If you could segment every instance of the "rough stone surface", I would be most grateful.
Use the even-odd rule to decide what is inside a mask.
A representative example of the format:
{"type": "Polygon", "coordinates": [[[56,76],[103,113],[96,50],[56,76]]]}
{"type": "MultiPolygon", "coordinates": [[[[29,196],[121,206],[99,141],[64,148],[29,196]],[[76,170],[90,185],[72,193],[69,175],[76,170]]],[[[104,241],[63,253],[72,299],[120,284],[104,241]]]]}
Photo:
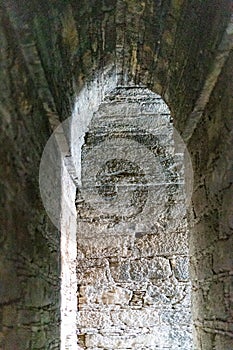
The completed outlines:
{"type": "Polygon", "coordinates": [[[233,162],[232,145],[233,141],[232,132],[233,121],[232,116],[232,94],[228,92],[232,90],[232,68],[233,56],[231,55],[212,96],[199,127],[193,136],[189,146],[192,153],[195,176],[195,188],[193,196],[192,231],[190,246],[191,258],[191,270],[193,278],[193,293],[194,321],[196,329],[198,349],[230,349],[232,345],[232,250],[233,246],[231,221],[233,198],[232,183],[233,177],[232,166],[233,162]],[[193,150],[194,143],[197,147],[193,150]]]}
{"type": "Polygon", "coordinates": [[[0,115],[1,130],[0,141],[1,145],[0,152],[1,163],[0,176],[0,203],[1,207],[0,230],[1,234],[0,243],[1,252],[0,257],[0,348],[5,350],[10,349],[24,350],[29,349],[59,349],[60,295],[60,253],[59,232],[53,226],[49,220],[41,202],[38,183],[38,174],[41,154],[50,132],[50,128],[47,116],[36,90],[28,70],[27,64],[20,49],[17,35],[8,18],[6,12],[0,9],[1,23],[0,35],[1,49],[0,55],[1,67],[0,77],[1,81],[1,94],[0,115]]]}
{"type": "MultiPolygon", "coordinates": [[[[0,190],[1,214],[0,309],[0,347],[5,350],[20,349],[59,349],[60,283],[58,277],[60,273],[59,260],[60,253],[59,236],[47,217],[39,199],[38,178],[39,161],[46,142],[51,132],[50,127],[70,116],[74,108],[75,96],[79,96],[88,81],[90,86],[101,70],[110,65],[114,71],[115,86],[142,84],[162,96],[169,106],[176,126],[180,132],[184,132],[187,124],[193,126],[193,112],[198,112],[200,118],[193,135],[190,135],[189,148],[193,160],[195,176],[195,188],[189,221],[192,227],[189,245],[191,252],[191,276],[193,283],[193,316],[195,324],[195,350],[229,350],[233,348],[232,323],[232,265],[231,252],[233,223],[232,218],[232,73],[233,69],[232,54],[222,39],[227,36],[231,39],[230,18],[232,14],[232,0],[187,1],[179,0],[166,1],[92,0],[42,1],[6,0],[0,2],[1,28],[0,33],[1,85],[1,149],[0,190]],[[213,71],[218,64],[218,58],[229,57],[217,74],[213,71]]],[[[187,231],[179,228],[173,237],[171,231],[165,238],[161,232],[142,235],[140,230],[137,234],[137,247],[134,251],[137,259],[159,256],[167,259],[172,240],[172,254],[184,255],[182,243],[187,231]],[[165,240],[163,246],[159,245],[162,236],[165,240]]],[[[127,234],[114,238],[114,249],[112,234],[102,240],[102,259],[107,258],[110,247],[114,258],[118,256],[126,257],[136,240],[127,234]],[[125,251],[120,251],[125,239],[125,251]]],[[[85,259],[92,258],[99,248],[91,238],[87,244],[80,239],[78,243],[87,249],[85,259]]],[[[173,275],[180,283],[184,282],[186,274],[178,260],[173,275]]],[[[97,94],[101,96],[110,77],[104,76],[98,82],[97,94]]],[[[180,341],[174,326],[173,333],[174,342],[180,341]]],[[[105,344],[106,337],[102,335],[95,339],[105,344]]],[[[146,341],[143,332],[137,342],[146,341]]],[[[157,321],[157,315],[153,313],[152,323],[157,321]]],[[[140,295],[135,295],[133,300],[140,300],[140,295]]],[[[80,334],[79,338],[85,343],[85,337],[80,334]]]]}
{"type": "Polygon", "coordinates": [[[184,176],[181,165],[183,161],[182,154],[176,154],[173,138],[173,131],[168,108],[159,96],[144,88],[117,88],[107,96],[93,117],[85,137],[85,142],[82,149],[82,186],[77,195],[77,236],[78,254],[77,258],[78,302],[78,336],[80,349],[167,349],[192,349],[190,287],[188,268],[187,223],[184,216],[183,197],[184,176]],[[181,235],[179,240],[179,229],[186,233],[181,235]]]}

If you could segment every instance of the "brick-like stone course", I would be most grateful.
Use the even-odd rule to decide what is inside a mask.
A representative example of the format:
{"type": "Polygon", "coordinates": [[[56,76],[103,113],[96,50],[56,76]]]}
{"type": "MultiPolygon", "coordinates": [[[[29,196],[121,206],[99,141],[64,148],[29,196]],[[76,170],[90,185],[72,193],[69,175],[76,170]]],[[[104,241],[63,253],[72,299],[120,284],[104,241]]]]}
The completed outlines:
{"type": "Polygon", "coordinates": [[[188,268],[187,227],[186,219],[182,214],[182,192],[171,190],[169,186],[184,182],[184,174],[175,169],[181,169],[182,156],[174,153],[173,131],[169,110],[160,97],[143,88],[117,88],[107,96],[93,117],[86,134],[82,152],[82,185],[77,197],[77,234],[78,256],[77,260],[78,300],[78,336],[80,348],[95,349],[152,349],[157,348],[192,349],[190,294],[190,285],[188,268]],[[169,215],[169,199],[177,202],[177,217],[169,215]],[[138,189],[138,200],[131,194],[138,189]],[[117,179],[115,174],[124,174],[117,179]]]}
{"type": "MultiPolygon", "coordinates": [[[[79,92],[87,81],[91,82],[96,72],[111,63],[115,68],[119,82],[128,84],[142,83],[165,98],[171,110],[175,125],[181,131],[185,129],[186,120],[192,124],[193,118],[190,114],[199,98],[206,100],[207,108],[189,144],[195,166],[195,191],[193,199],[194,227],[190,238],[192,279],[194,286],[193,311],[196,327],[196,348],[203,350],[214,349],[219,350],[232,349],[232,324],[230,300],[230,251],[232,231],[232,171],[232,97],[232,57],[227,61],[223,73],[217,78],[215,91],[210,98],[206,98],[205,83],[215,82],[212,71],[218,56],[226,55],[227,49],[221,43],[227,25],[232,13],[232,1],[140,1],[105,1],[82,0],[78,1],[35,2],[7,0],[1,3],[1,114],[1,201],[1,266],[3,285],[2,292],[0,342],[4,342],[5,350],[14,348],[31,349],[40,348],[57,349],[59,341],[59,285],[57,281],[59,248],[57,233],[51,225],[38,199],[38,165],[42,151],[50,132],[47,120],[54,121],[67,119],[73,109],[74,95],[79,92]],[[29,308],[24,301],[25,289],[28,300],[33,296],[30,290],[33,286],[29,282],[32,275],[44,285],[44,280],[49,281],[46,290],[51,297],[52,306],[29,308]],[[224,285],[224,297],[219,296],[226,307],[227,320],[205,319],[202,309],[215,310],[219,313],[218,298],[206,297],[207,285],[219,279],[224,285]],[[22,289],[18,281],[23,274],[22,289]],[[56,276],[50,280],[51,270],[56,276]],[[6,20],[6,13],[10,14],[10,20],[6,20]]],[[[102,242],[102,256],[108,258],[108,249],[112,248],[113,256],[117,256],[123,240],[127,241],[127,248],[121,253],[124,258],[133,249],[138,258],[159,254],[169,256],[172,241],[172,256],[176,253],[183,254],[182,242],[186,241],[186,230],[179,229],[174,236],[166,235],[154,228],[149,235],[138,233],[136,250],[133,239],[127,235],[115,238],[114,250],[111,235],[102,242]],[[160,246],[161,236],[166,241],[160,246]]],[[[86,258],[99,250],[91,238],[87,244],[80,239],[80,251],[87,249],[86,258]]],[[[197,106],[200,115],[205,107],[197,106]]]]}
{"type": "Polygon", "coordinates": [[[193,282],[193,290],[192,294],[193,304],[193,316],[196,329],[196,345],[198,349],[230,349],[232,345],[232,280],[232,253],[233,249],[231,220],[232,212],[232,182],[233,176],[232,167],[233,161],[232,146],[233,142],[232,133],[233,122],[232,117],[232,96],[230,92],[232,88],[232,63],[233,56],[231,55],[217,84],[198,128],[191,139],[189,147],[192,154],[195,177],[193,201],[192,229],[190,242],[191,262],[191,274],[193,282]]]}

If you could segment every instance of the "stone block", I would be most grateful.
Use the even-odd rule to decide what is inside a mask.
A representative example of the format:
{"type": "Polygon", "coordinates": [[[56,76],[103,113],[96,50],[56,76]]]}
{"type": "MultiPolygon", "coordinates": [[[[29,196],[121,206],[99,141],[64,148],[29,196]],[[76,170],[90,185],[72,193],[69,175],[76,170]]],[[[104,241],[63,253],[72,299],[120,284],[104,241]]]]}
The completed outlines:
{"type": "Polygon", "coordinates": [[[172,269],[177,280],[180,281],[189,281],[190,278],[189,273],[189,257],[187,256],[175,256],[169,261],[171,261],[172,269]]]}
{"type": "Polygon", "coordinates": [[[233,271],[233,254],[232,256],[233,248],[233,235],[226,240],[223,240],[216,242],[213,253],[213,268],[214,272],[218,274],[218,273],[228,271],[233,271]]]}
{"type": "Polygon", "coordinates": [[[215,336],[214,345],[214,349],[219,350],[223,350],[221,349],[228,350],[232,350],[233,346],[233,337],[227,334],[218,334],[215,336]]]}

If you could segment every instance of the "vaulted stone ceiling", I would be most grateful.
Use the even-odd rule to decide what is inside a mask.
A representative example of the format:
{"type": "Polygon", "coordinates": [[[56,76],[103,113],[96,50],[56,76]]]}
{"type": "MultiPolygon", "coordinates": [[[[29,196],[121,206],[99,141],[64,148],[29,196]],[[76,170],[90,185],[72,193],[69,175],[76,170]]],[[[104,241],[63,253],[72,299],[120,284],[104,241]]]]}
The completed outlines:
{"type": "MultiPolygon", "coordinates": [[[[112,63],[117,63],[119,74],[119,83],[124,84],[128,82],[145,85],[163,96],[170,107],[175,119],[175,125],[182,130],[190,114],[198,108],[197,103],[202,92],[206,100],[215,83],[232,46],[232,34],[229,29],[229,24],[232,6],[231,1],[186,1],[182,0],[164,1],[155,1],[151,0],[143,1],[126,0],[98,1],[59,1],[36,3],[20,2],[7,0],[5,4],[8,9],[11,24],[14,28],[20,45],[38,88],[43,91],[41,99],[52,99],[60,119],[66,118],[72,108],[72,96],[80,90],[85,81],[92,79],[95,72],[112,63]],[[47,82],[38,81],[38,70],[47,82]],[[204,86],[208,77],[208,86],[204,86]]],[[[199,109],[205,107],[201,105],[199,109]]]]}
{"type": "Polygon", "coordinates": [[[87,82],[91,82],[98,72],[109,65],[113,67],[118,77],[117,85],[143,84],[154,92],[161,94],[171,110],[175,125],[187,142],[192,157],[194,170],[194,184],[193,203],[189,221],[192,233],[190,240],[191,270],[193,285],[193,315],[196,326],[195,336],[197,349],[232,350],[232,314],[231,310],[232,280],[232,202],[233,194],[232,115],[233,103],[232,0],[200,0],[143,1],[133,0],[103,1],[26,1],[7,0],[0,3],[1,77],[1,147],[0,151],[1,165],[1,241],[0,267],[2,286],[0,290],[0,311],[2,327],[0,331],[0,346],[7,350],[16,349],[59,349],[60,295],[60,245],[59,234],[49,221],[41,202],[38,183],[39,164],[44,147],[54,127],[72,114],[75,98],[87,82]]]}

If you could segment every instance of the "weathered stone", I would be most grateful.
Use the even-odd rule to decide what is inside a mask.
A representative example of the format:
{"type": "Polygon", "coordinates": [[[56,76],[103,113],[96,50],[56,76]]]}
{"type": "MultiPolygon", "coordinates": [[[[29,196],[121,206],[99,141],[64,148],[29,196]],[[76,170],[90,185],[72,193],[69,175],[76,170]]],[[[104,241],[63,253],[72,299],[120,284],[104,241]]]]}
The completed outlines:
{"type": "MultiPolygon", "coordinates": [[[[193,317],[195,325],[195,350],[232,350],[232,315],[230,274],[232,267],[230,248],[232,229],[232,77],[233,68],[231,16],[233,7],[231,1],[137,1],[83,1],[31,2],[6,0],[0,4],[1,28],[0,32],[1,88],[0,112],[1,116],[0,222],[1,268],[1,313],[7,325],[0,328],[0,348],[7,350],[59,349],[60,279],[60,251],[59,236],[45,215],[39,195],[38,176],[41,153],[54,125],[77,111],[74,107],[75,93],[79,97],[85,89],[87,83],[89,91],[96,75],[98,80],[91,97],[78,104],[78,109],[94,105],[97,95],[103,97],[110,86],[124,85],[125,98],[129,89],[135,84],[145,86],[164,97],[170,107],[175,125],[189,142],[189,150],[192,154],[195,173],[195,193],[193,197],[193,208],[194,220],[190,223],[193,228],[190,236],[191,270],[193,285],[193,317]],[[226,314],[221,324],[216,321],[216,315],[221,316],[225,307],[226,314]],[[104,74],[98,72],[109,64],[111,68],[104,74]],[[32,328],[34,320],[38,325],[32,328]],[[30,312],[35,313],[35,321],[30,312]]],[[[139,224],[125,231],[126,225],[118,227],[116,243],[102,239],[103,249],[96,242],[94,248],[89,249],[90,241],[85,244],[80,240],[79,259],[103,257],[109,259],[113,287],[130,279],[125,259],[129,256],[131,260],[158,256],[171,261],[179,255],[188,256],[188,240],[186,227],[182,232],[174,229],[168,233],[166,229],[166,217],[161,209],[163,200],[158,209],[161,213],[159,225],[155,225],[154,219],[144,225],[139,224]],[[114,274],[110,259],[112,254],[124,268],[114,274]],[[120,249],[129,232],[133,233],[125,247],[120,249]]],[[[177,328],[162,326],[153,332],[153,326],[135,328],[130,320],[131,330],[117,334],[116,329],[107,329],[103,335],[81,334],[77,337],[82,348],[88,340],[92,350],[111,349],[134,349],[177,348],[187,350],[191,342],[189,338],[183,339],[184,329],[179,333],[177,328]]],[[[163,128],[159,142],[164,146],[168,142],[164,132],[168,119],[166,114],[158,123],[158,114],[153,114],[153,105],[144,94],[140,101],[140,109],[146,111],[143,117],[156,120],[149,132],[154,128],[157,136],[163,128]]],[[[137,90],[127,101],[126,110],[136,122],[134,101],[138,94],[137,90]]],[[[146,291],[146,282],[130,282],[133,291],[146,291]]],[[[179,218],[179,210],[170,211],[175,227],[179,218]]],[[[75,119],[76,127],[82,129],[88,116],[87,112],[83,121],[75,119]]],[[[183,269],[172,269],[178,280],[184,277],[183,269]]],[[[69,275],[65,278],[68,286],[75,285],[75,279],[69,275]]],[[[99,228],[91,230],[98,238],[99,228]]],[[[75,339],[69,349],[78,347],[75,339]]],[[[147,307],[130,311],[144,312],[147,307]]],[[[56,183],[51,170],[51,183],[56,183]]],[[[69,335],[62,343],[70,343],[69,335]]],[[[120,224],[113,219],[109,225],[120,224]]],[[[137,122],[137,126],[143,127],[143,122],[137,122]]],[[[136,312],[132,318],[140,319],[136,312]]],[[[94,325],[90,332],[97,332],[94,325]]],[[[107,225],[105,221],[103,235],[107,225]]]]}
{"type": "Polygon", "coordinates": [[[174,273],[175,277],[179,280],[177,281],[189,281],[189,258],[187,257],[182,257],[178,256],[171,259],[171,263],[174,273]]]}
{"type": "Polygon", "coordinates": [[[160,349],[172,347],[191,349],[190,292],[188,270],[188,258],[179,254],[187,254],[187,226],[183,204],[184,196],[182,185],[184,178],[182,148],[177,147],[179,154],[175,153],[172,127],[169,117],[169,110],[161,99],[144,88],[132,88],[123,88],[114,90],[93,116],[82,150],[82,186],[76,200],[77,206],[77,227],[78,257],[77,266],[79,289],[78,306],[80,310],[78,326],[78,332],[86,336],[79,340],[82,347],[92,348],[120,349],[125,348],[150,349],[157,344],[160,349]],[[155,313],[154,324],[151,324],[150,312],[155,313]],[[147,104],[140,102],[147,99],[147,104]],[[180,309],[173,310],[172,306],[180,309]]]}

